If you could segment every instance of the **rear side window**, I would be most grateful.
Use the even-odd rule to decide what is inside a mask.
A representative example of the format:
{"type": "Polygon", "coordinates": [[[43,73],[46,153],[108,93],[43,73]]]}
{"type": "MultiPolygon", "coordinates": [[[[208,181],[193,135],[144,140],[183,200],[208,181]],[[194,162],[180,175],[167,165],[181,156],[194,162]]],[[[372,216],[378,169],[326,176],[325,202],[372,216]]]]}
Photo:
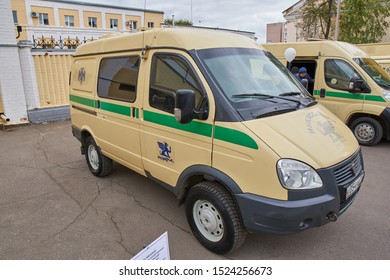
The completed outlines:
{"type": "Polygon", "coordinates": [[[350,83],[354,80],[358,79],[362,79],[361,77],[355,69],[355,68],[348,63],[342,60],[334,59],[329,59],[325,61],[325,80],[327,85],[332,88],[340,90],[347,91],[350,89],[350,83]]]}
{"type": "Polygon", "coordinates": [[[130,102],[134,102],[136,98],[137,82],[140,60],[140,56],[129,56],[125,57],[119,57],[103,58],[100,64],[98,80],[98,96],[100,97],[113,99],[130,102]]]}
{"type": "Polygon", "coordinates": [[[150,106],[172,114],[174,113],[175,97],[176,91],[180,89],[189,89],[195,92],[196,103],[196,108],[200,108],[204,95],[201,89],[198,79],[189,63],[182,57],[176,55],[166,54],[158,54],[153,57],[149,101],[150,106]]]}

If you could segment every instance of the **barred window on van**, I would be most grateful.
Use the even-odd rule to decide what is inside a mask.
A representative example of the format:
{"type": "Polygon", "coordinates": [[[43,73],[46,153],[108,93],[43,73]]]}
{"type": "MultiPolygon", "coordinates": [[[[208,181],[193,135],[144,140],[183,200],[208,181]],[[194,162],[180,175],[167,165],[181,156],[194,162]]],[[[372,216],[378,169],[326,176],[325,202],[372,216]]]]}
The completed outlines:
{"type": "Polygon", "coordinates": [[[98,80],[98,96],[100,97],[114,99],[123,101],[132,102],[136,99],[137,80],[139,68],[140,58],[139,56],[132,56],[130,57],[117,57],[103,58],[100,65],[98,80]]]}

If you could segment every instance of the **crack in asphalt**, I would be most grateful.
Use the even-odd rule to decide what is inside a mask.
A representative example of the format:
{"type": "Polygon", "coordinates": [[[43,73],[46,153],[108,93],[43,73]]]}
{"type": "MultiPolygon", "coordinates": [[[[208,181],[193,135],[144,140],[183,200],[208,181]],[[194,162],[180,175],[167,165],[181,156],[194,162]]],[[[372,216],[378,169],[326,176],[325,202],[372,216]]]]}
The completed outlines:
{"type": "MultiPolygon", "coordinates": [[[[142,203],[142,201],[136,199],[135,196],[131,195],[128,190],[128,189],[125,188],[127,192],[127,195],[131,197],[137,204],[138,205],[143,208],[155,214],[156,214],[173,226],[177,228],[186,233],[191,234],[192,234],[191,232],[183,228],[178,225],[177,225],[171,221],[167,218],[165,217],[160,213],[148,207],[142,203]]],[[[121,186],[120,183],[117,183],[117,184],[121,186]]]]}
{"type": "MultiPolygon", "coordinates": [[[[88,204],[82,212],[78,215],[64,228],[58,232],[54,234],[51,235],[50,238],[58,235],[64,232],[70,227],[77,222],[77,221],[92,205],[95,200],[101,195],[100,191],[98,186],[98,192],[94,198],[88,204]]],[[[80,205],[81,209],[83,208],[80,205]]],[[[96,184],[97,186],[99,185],[97,184],[96,184]]]]}

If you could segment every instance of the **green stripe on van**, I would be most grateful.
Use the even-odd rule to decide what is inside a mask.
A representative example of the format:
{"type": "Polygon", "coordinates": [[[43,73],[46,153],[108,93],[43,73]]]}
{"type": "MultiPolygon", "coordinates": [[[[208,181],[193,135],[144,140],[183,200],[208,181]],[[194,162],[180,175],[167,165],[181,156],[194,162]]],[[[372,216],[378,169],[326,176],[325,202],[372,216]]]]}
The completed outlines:
{"type": "Polygon", "coordinates": [[[92,99],[82,97],[73,95],[70,95],[69,98],[70,101],[74,102],[87,106],[94,108],[97,108],[97,101],[92,99]]]}
{"type": "MultiPolygon", "coordinates": [[[[150,122],[168,127],[185,131],[196,134],[202,135],[207,137],[211,137],[212,133],[212,125],[204,123],[193,121],[188,124],[182,124],[178,123],[175,117],[163,114],[161,114],[144,110],[144,120],[150,122]]],[[[215,139],[246,147],[253,149],[258,149],[258,145],[251,137],[244,133],[240,131],[220,126],[215,126],[215,139]]]]}
{"type": "Polygon", "coordinates": [[[254,149],[258,150],[258,146],[257,144],[251,137],[244,133],[240,131],[224,127],[219,126],[215,126],[215,135],[214,137],[219,140],[224,141],[254,149]]]}
{"type": "Polygon", "coordinates": [[[130,116],[131,112],[131,108],[129,106],[125,106],[117,104],[110,103],[101,101],[100,104],[100,109],[111,112],[127,116],[130,116]]]}
{"type": "MultiPolygon", "coordinates": [[[[342,92],[337,92],[327,91],[326,94],[326,96],[339,98],[351,99],[358,100],[363,100],[381,102],[387,102],[381,96],[366,94],[357,94],[342,92]]],[[[319,90],[315,90],[314,93],[314,95],[320,95],[320,91],[319,90]]]]}
{"type": "Polygon", "coordinates": [[[185,131],[209,137],[211,137],[212,133],[212,125],[204,123],[193,121],[187,124],[181,124],[177,122],[176,117],[144,110],[144,120],[150,122],[168,127],[185,131]]]}

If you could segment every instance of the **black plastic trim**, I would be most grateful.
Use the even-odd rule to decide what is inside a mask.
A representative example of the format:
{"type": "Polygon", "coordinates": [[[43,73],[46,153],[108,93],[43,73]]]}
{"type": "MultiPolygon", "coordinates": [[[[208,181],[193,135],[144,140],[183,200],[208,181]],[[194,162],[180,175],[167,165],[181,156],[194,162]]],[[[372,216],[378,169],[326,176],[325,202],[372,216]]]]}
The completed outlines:
{"type": "Polygon", "coordinates": [[[385,126],[385,130],[386,140],[390,140],[390,108],[385,108],[381,114],[380,113],[380,117],[384,120],[385,126]]]}

